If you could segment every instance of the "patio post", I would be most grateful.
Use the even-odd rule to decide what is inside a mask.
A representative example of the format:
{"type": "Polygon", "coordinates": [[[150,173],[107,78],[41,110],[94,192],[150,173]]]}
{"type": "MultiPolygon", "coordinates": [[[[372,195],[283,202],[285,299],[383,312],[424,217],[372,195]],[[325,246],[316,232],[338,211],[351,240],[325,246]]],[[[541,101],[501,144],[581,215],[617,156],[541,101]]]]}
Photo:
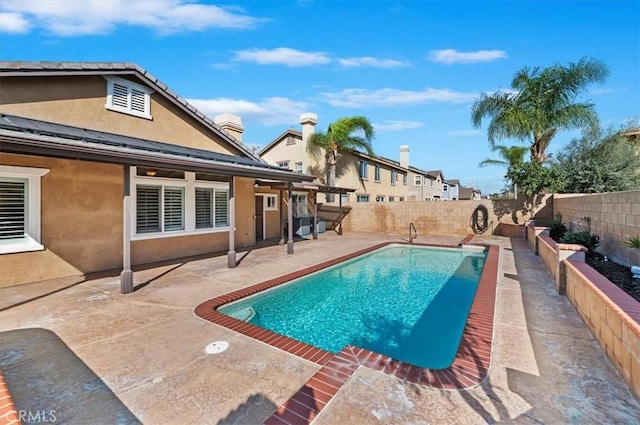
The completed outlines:
{"type": "Polygon", "coordinates": [[[292,254],[294,253],[293,230],[293,213],[292,190],[292,183],[288,181],[288,227],[287,225],[288,230],[287,253],[292,254]]]}
{"type": "Polygon", "coordinates": [[[228,210],[229,232],[229,240],[228,263],[228,268],[235,268],[237,263],[236,261],[235,242],[235,197],[234,176],[229,176],[229,191],[228,210]]]}
{"type": "Polygon", "coordinates": [[[338,226],[339,226],[338,231],[338,235],[342,235],[342,221],[343,217],[342,216],[342,196],[339,196],[339,221],[340,219],[338,226]]]}
{"type": "Polygon", "coordinates": [[[123,269],[120,276],[121,284],[121,294],[127,294],[133,292],[133,274],[131,268],[131,203],[130,170],[130,166],[124,164],[123,169],[123,269]]]}
{"type": "Polygon", "coordinates": [[[314,191],[313,194],[314,211],[313,212],[313,230],[312,235],[315,241],[318,237],[318,229],[317,231],[318,223],[318,217],[317,196],[317,192],[314,191]]]}
{"type": "Polygon", "coordinates": [[[285,240],[284,227],[284,221],[283,200],[283,191],[281,188],[279,191],[279,219],[280,239],[278,243],[279,245],[283,245],[285,240]]]}

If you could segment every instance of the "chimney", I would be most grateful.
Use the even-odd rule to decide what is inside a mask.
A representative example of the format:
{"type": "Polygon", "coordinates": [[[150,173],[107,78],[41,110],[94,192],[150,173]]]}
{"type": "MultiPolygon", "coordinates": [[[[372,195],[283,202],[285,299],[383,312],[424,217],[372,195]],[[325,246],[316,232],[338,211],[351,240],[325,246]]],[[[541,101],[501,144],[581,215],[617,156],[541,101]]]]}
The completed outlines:
{"type": "Polygon", "coordinates": [[[317,123],[317,116],[312,113],[305,113],[300,116],[299,120],[302,127],[302,144],[305,152],[306,150],[306,146],[308,138],[314,133],[315,126],[317,123]]]}
{"type": "Polygon", "coordinates": [[[409,166],[409,149],[408,145],[401,145],[399,149],[399,160],[400,166],[404,168],[408,168],[409,166]]]}
{"type": "Polygon", "coordinates": [[[242,136],[244,129],[241,119],[239,116],[229,113],[223,113],[214,117],[214,122],[222,129],[231,135],[237,142],[242,142],[242,136]]]}

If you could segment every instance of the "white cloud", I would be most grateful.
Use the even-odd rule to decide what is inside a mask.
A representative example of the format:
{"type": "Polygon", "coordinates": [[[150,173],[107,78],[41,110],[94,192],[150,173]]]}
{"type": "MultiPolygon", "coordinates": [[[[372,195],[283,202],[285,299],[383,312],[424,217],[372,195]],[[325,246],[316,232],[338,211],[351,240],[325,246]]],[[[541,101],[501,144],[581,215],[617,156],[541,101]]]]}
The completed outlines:
{"type": "Polygon", "coordinates": [[[357,57],[343,58],[337,59],[338,63],[343,67],[347,68],[352,67],[363,67],[386,68],[394,68],[407,67],[411,66],[409,63],[391,59],[384,59],[367,56],[363,57],[357,57]]]}
{"type": "Polygon", "coordinates": [[[186,100],[206,115],[213,119],[217,115],[226,112],[232,113],[241,117],[243,123],[250,122],[254,122],[266,125],[289,125],[292,123],[297,123],[300,115],[309,110],[309,105],[303,102],[298,102],[282,97],[271,97],[258,102],[254,102],[243,100],[225,98],[203,99],[188,99],[186,100]]]}
{"type": "Polygon", "coordinates": [[[29,31],[30,26],[28,21],[21,14],[17,13],[0,13],[0,32],[11,33],[25,33],[29,31]]]}
{"type": "Polygon", "coordinates": [[[501,50],[481,50],[470,52],[461,52],[454,49],[445,49],[443,50],[433,50],[429,52],[428,60],[439,63],[452,64],[461,63],[465,64],[485,62],[490,62],[507,57],[506,52],[501,50]]]}
{"type": "Polygon", "coordinates": [[[284,65],[292,67],[299,67],[316,65],[329,63],[332,61],[325,52],[305,52],[289,48],[281,47],[273,49],[251,49],[236,51],[234,61],[250,62],[265,65],[284,65]]]}
{"type": "Polygon", "coordinates": [[[448,137],[449,136],[460,137],[465,137],[478,135],[483,134],[483,132],[479,130],[469,129],[467,130],[456,130],[447,132],[448,137]]]}
{"type": "Polygon", "coordinates": [[[412,129],[424,127],[424,123],[415,121],[391,120],[387,120],[380,124],[373,124],[375,130],[380,131],[399,131],[407,129],[412,129]]]}
{"type": "Polygon", "coordinates": [[[337,107],[358,108],[376,106],[393,106],[414,104],[435,103],[460,103],[471,102],[477,97],[477,93],[472,93],[458,92],[447,89],[441,89],[427,88],[421,91],[411,91],[386,88],[377,90],[361,89],[345,89],[339,92],[322,92],[317,95],[331,105],[337,107]]]}
{"type": "Polygon", "coordinates": [[[72,36],[110,33],[119,25],[137,26],[152,29],[161,34],[207,30],[211,28],[236,29],[250,29],[265,21],[264,19],[247,16],[240,9],[206,4],[201,4],[186,0],[163,0],[157,1],[135,0],[113,0],[109,1],[95,0],[72,1],[56,0],[43,1],[25,0],[3,0],[0,4],[0,11],[4,14],[9,13],[15,15],[14,20],[22,20],[28,22],[31,27],[39,27],[53,34],[61,36],[72,36]]]}

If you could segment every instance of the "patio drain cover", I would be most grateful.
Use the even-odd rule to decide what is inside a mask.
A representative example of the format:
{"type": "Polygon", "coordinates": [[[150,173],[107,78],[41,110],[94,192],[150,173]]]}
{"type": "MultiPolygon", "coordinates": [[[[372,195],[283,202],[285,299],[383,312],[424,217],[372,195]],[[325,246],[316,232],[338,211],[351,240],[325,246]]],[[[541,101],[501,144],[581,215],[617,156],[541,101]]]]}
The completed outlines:
{"type": "Polygon", "coordinates": [[[225,341],[216,341],[206,346],[205,351],[208,354],[216,354],[220,353],[224,351],[229,347],[229,343],[225,341]]]}

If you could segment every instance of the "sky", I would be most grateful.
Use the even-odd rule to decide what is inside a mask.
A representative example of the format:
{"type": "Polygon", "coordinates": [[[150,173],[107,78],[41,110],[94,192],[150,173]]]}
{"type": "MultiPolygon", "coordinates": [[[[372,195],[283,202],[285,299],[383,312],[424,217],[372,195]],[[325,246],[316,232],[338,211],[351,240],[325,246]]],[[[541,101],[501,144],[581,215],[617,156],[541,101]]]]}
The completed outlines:
{"type": "MultiPolygon", "coordinates": [[[[398,161],[400,145],[410,146],[410,165],[427,170],[441,169],[446,179],[457,179],[488,194],[504,189],[504,168],[477,166],[485,158],[498,158],[486,139],[486,119],[480,128],[473,128],[469,109],[480,93],[509,89],[513,75],[523,67],[545,67],[556,63],[567,64],[588,57],[604,61],[611,72],[605,84],[592,86],[577,100],[593,102],[603,126],[619,126],[640,116],[640,1],[565,1],[487,0],[467,1],[371,0],[349,1],[327,0],[231,0],[223,2],[199,0],[41,0],[1,0],[0,5],[0,59],[32,61],[95,61],[132,62],[141,66],[211,118],[227,111],[242,117],[244,144],[264,146],[288,128],[300,129],[299,116],[310,111],[318,116],[317,130],[324,130],[337,118],[359,115],[367,117],[375,127],[374,151],[378,155],[398,161]]],[[[580,135],[579,131],[559,132],[547,152],[554,154],[580,135]]],[[[517,140],[502,140],[500,144],[515,145],[517,140]]]]}

